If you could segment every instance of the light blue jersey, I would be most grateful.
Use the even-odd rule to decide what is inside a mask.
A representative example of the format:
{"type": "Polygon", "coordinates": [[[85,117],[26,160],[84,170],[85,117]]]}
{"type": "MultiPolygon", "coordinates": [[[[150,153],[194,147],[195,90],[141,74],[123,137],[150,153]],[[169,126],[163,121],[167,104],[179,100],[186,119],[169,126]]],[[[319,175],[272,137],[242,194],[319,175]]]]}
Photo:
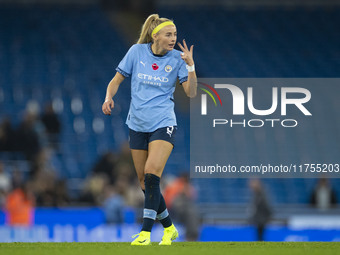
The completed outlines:
{"type": "Polygon", "coordinates": [[[180,51],[174,49],[161,56],[154,55],[151,49],[151,43],[148,44],[136,44],[131,47],[123,59],[119,64],[116,70],[124,76],[128,78],[131,74],[131,100],[130,107],[126,122],[130,129],[140,132],[152,132],[159,128],[177,125],[174,110],[173,94],[175,89],[177,77],[181,83],[187,81],[188,76],[188,72],[186,68],[186,64],[181,58],[180,51]]]}

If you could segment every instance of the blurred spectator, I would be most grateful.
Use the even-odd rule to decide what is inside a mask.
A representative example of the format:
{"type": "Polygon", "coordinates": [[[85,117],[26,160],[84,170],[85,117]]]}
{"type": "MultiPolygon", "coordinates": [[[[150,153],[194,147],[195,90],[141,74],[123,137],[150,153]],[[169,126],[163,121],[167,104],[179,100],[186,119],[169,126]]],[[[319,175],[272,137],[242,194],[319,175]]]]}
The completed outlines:
{"type": "Polygon", "coordinates": [[[12,189],[15,189],[21,186],[24,181],[24,177],[22,171],[19,170],[21,169],[15,168],[14,169],[12,172],[12,189]]]}
{"type": "Polygon", "coordinates": [[[4,168],[4,164],[0,161],[0,190],[2,190],[6,192],[9,192],[11,188],[11,181],[10,176],[6,173],[4,168]]]}
{"type": "Polygon", "coordinates": [[[41,185],[37,187],[35,187],[36,199],[37,206],[50,207],[61,207],[69,205],[70,200],[69,198],[64,180],[59,180],[51,179],[50,177],[46,176],[45,175],[47,182],[50,184],[46,185],[41,185]]]}
{"type": "Polygon", "coordinates": [[[163,195],[167,206],[169,210],[171,210],[174,219],[184,225],[186,230],[186,241],[194,241],[198,239],[200,222],[198,211],[194,203],[196,196],[196,192],[194,188],[190,183],[189,175],[185,173],[173,181],[168,184],[163,191],[163,195]]]}
{"type": "Polygon", "coordinates": [[[14,146],[13,142],[13,138],[15,137],[14,133],[14,129],[12,128],[12,124],[9,118],[4,118],[0,124],[0,151],[10,151],[14,150],[13,146],[14,146]]]}
{"type": "Polygon", "coordinates": [[[81,195],[80,196],[80,201],[89,205],[100,205],[103,198],[104,190],[107,184],[108,184],[108,180],[106,175],[101,173],[93,173],[93,174],[89,176],[85,182],[85,184],[81,195]]]}
{"type": "Polygon", "coordinates": [[[41,117],[41,120],[45,127],[49,142],[51,144],[55,146],[59,141],[59,137],[61,130],[61,124],[57,114],[55,113],[51,102],[47,104],[41,117]]]}
{"type": "Polygon", "coordinates": [[[10,225],[29,226],[33,223],[33,215],[35,200],[32,192],[31,191],[28,183],[26,183],[21,185],[17,188],[10,192],[6,200],[6,207],[5,205],[6,213],[6,223],[10,225]]]}
{"type": "Polygon", "coordinates": [[[321,210],[326,210],[331,208],[332,207],[336,206],[337,201],[335,192],[333,188],[331,186],[327,178],[320,178],[315,188],[312,193],[311,197],[310,202],[313,206],[321,210]]]}
{"type": "Polygon", "coordinates": [[[107,185],[105,188],[105,197],[103,203],[103,207],[106,219],[106,222],[110,224],[122,224],[124,221],[124,199],[122,195],[119,190],[115,187],[111,185],[107,185]]]}
{"type": "Polygon", "coordinates": [[[35,176],[38,172],[43,171],[50,172],[54,174],[56,174],[56,170],[52,164],[53,150],[45,148],[38,152],[31,163],[31,168],[29,174],[31,178],[35,178],[35,176]]]}
{"type": "Polygon", "coordinates": [[[54,196],[55,180],[56,182],[55,176],[53,172],[48,172],[41,169],[36,174],[32,180],[33,189],[37,199],[37,205],[40,206],[44,206],[46,207],[55,205],[54,200],[54,196]]]}
{"type": "Polygon", "coordinates": [[[50,150],[46,149],[42,149],[37,155],[32,163],[30,173],[30,178],[32,182],[32,187],[34,192],[37,199],[37,206],[55,206],[55,187],[57,179],[55,170],[51,164],[50,158],[51,154],[50,155],[50,150]]]}
{"type": "Polygon", "coordinates": [[[105,213],[106,217],[108,223],[124,223],[124,206],[131,206],[138,207],[143,206],[144,200],[144,196],[140,188],[139,183],[135,177],[134,182],[135,183],[131,183],[129,174],[123,171],[118,175],[114,184],[105,187],[105,195],[103,203],[105,213]],[[140,194],[140,196],[137,195],[140,194]]]}
{"type": "Polygon", "coordinates": [[[116,155],[112,152],[107,152],[98,159],[100,160],[98,160],[93,168],[92,172],[96,174],[104,174],[108,178],[110,183],[113,184],[115,181],[117,172],[116,169],[116,165],[117,159],[116,155]]]}
{"type": "Polygon", "coordinates": [[[11,187],[11,180],[9,175],[5,173],[4,168],[4,166],[2,162],[0,160],[0,208],[2,208],[5,204],[7,193],[10,191],[11,187]]]}
{"type": "Polygon", "coordinates": [[[43,136],[43,132],[39,126],[40,125],[36,123],[36,115],[28,112],[24,117],[24,118],[18,129],[18,139],[20,143],[19,149],[23,152],[28,160],[33,160],[34,158],[38,153],[42,147],[42,141],[45,140],[40,137],[43,136]]]}
{"type": "Polygon", "coordinates": [[[128,178],[130,183],[133,183],[137,177],[134,166],[132,156],[130,150],[129,143],[127,143],[129,142],[123,143],[120,149],[119,155],[117,157],[117,162],[115,175],[118,175],[123,174],[128,178]]]}
{"type": "Polygon", "coordinates": [[[142,208],[144,204],[144,199],[145,201],[144,195],[140,187],[140,184],[137,178],[135,178],[135,180],[130,184],[125,193],[125,195],[126,205],[129,206],[136,208],[142,208]]]}
{"type": "Polygon", "coordinates": [[[126,176],[129,180],[129,183],[133,183],[137,177],[135,172],[131,154],[128,143],[124,143],[122,146],[120,151],[118,155],[112,152],[108,152],[102,155],[98,161],[97,161],[92,170],[93,173],[101,173],[106,175],[109,179],[109,184],[114,184],[119,176],[122,175],[126,176]]]}
{"type": "Polygon", "coordinates": [[[263,241],[264,239],[264,232],[266,225],[269,221],[271,217],[272,213],[272,211],[268,202],[266,196],[265,192],[260,181],[256,179],[252,179],[249,183],[253,196],[252,202],[251,205],[251,215],[250,222],[256,226],[257,232],[257,240],[259,241],[263,241]]]}
{"type": "Polygon", "coordinates": [[[55,185],[54,190],[54,206],[56,207],[60,207],[69,205],[70,201],[70,198],[68,194],[66,182],[65,180],[58,180],[55,185]]]}
{"type": "Polygon", "coordinates": [[[13,151],[17,149],[17,145],[15,131],[12,126],[10,119],[7,117],[8,118],[4,118],[2,122],[0,124],[0,151],[13,151]]]}

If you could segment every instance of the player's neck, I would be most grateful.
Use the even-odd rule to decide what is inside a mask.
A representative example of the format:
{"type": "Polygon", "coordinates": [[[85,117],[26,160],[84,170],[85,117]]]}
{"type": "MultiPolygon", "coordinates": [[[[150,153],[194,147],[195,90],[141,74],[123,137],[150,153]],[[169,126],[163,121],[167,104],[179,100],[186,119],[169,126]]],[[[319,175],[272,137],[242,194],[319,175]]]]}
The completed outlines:
{"type": "Polygon", "coordinates": [[[151,47],[153,54],[162,56],[166,54],[167,52],[167,50],[165,50],[160,47],[154,43],[152,43],[151,47]]]}

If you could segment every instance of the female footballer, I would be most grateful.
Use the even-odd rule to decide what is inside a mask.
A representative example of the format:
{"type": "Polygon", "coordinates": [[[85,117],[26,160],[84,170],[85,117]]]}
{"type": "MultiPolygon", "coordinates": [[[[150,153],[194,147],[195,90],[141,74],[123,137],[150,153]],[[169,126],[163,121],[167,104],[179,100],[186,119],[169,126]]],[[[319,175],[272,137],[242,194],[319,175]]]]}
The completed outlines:
{"type": "Polygon", "coordinates": [[[161,18],[156,13],[148,17],[143,26],[138,42],[131,47],[116,69],[117,72],[107,87],[106,97],[102,107],[103,113],[109,116],[114,105],[113,99],[122,81],[127,77],[131,76],[131,101],[126,123],[129,128],[129,142],[134,164],[141,187],[145,195],[145,199],[143,215],[143,225],[140,233],[132,237],[137,237],[130,245],[149,245],[151,229],[156,219],[160,221],[164,228],[164,234],[159,245],[170,245],[178,236],[178,232],[171,220],[163,197],[160,191],[160,180],[166,163],[170,155],[174,145],[177,126],[173,98],[177,77],[182,85],[187,96],[195,98],[197,90],[197,79],[195,71],[193,56],[193,45],[189,50],[185,41],[178,44],[182,52],[174,49],[177,38],[176,26],[172,21],[166,18],[161,18]]]}

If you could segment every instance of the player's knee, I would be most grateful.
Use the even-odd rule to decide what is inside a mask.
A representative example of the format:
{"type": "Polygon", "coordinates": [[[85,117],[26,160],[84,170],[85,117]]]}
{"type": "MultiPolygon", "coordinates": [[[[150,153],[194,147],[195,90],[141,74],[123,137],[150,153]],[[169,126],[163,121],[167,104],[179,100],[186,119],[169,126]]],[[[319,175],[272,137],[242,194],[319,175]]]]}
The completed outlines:
{"type": "Polygon", "coordinates": [[[159,175],[159,174],[162,170],[162,168],[156,164],[151,164],[153,163],[149,164],[145,167],[145,174],[147,173],[156,174],[154,175],[159,175]]]}

